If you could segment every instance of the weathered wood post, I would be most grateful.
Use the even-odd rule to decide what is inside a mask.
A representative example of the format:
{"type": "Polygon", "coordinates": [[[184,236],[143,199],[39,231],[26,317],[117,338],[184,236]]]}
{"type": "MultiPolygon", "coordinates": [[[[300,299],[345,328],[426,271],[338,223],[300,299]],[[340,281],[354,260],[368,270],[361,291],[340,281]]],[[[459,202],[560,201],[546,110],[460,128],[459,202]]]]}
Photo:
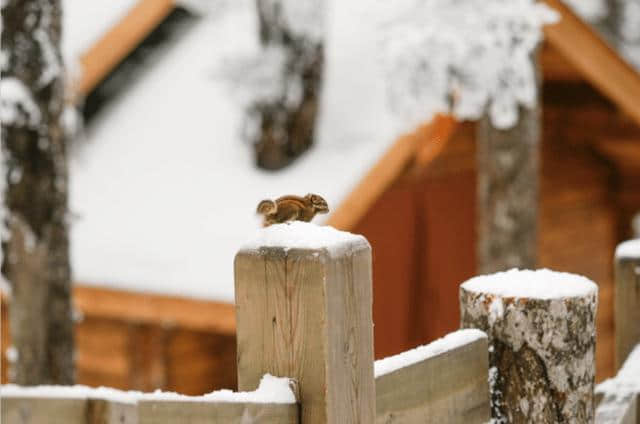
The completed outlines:
{"type": "Polygon", "coordinates": [[[615,369],[619,370],[634,346],[640,342],[640,239],[634,239],[619,244],[615,253],[615,306],[614,311],[615,333],[615,369]]]}
{"type": "Polygon", "coordinates": [[[461,323],[463,328],[480,328],[489,335],[489,356],[492,415],[498,422],[521,423],[555,423],[559,422],[592,423],[594,418],[594,401],[593,394],[595,374],[595,318],[597,303],[597,285],[582,276],[545,270],[523,271],[515,270],[473,278],[462,284],[460,289],[461,323]]]}
{"type": "Polygon", "coordinates": [[[264,228],[254,240],[240,250],[235,259],[235,293],[237,313],[238,390],[254,390],[265,373],[297,379],[303,424],[321,423],[337,424],[350,423],[373,423],[375,419],[375,391],[373,365],[372,286],[371,279],[371,248],[364,237],[306,223],[294,222],[264,228]]]}

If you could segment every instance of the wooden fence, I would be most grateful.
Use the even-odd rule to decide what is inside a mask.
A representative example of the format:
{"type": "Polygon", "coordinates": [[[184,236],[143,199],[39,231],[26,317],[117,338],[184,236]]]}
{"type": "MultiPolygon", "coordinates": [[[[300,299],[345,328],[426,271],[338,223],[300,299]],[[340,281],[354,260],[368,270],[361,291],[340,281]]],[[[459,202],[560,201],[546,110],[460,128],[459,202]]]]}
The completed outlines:
{"type": "MultiPolygon", "coordinates": [[[[192,397],[168,393],[142,393],[80,387],[28,387],[3,386],[1,393],[1,419],[6,424],[63,423],[75,424],[192,423],[426,423],[486,423],[490,420],[489,349],[487,335],[478,329],[460,330],[432,343],[383,360],[373,362],[373,338],[371,278],[371,248],[364,238],[326,228],[315,234],[299,233],[297,239],[281,235],[261,237],[238,253],[235,262],[239,392],[221,391],[202,396],[192,397]]],[[[619,360],[627,358],[619,376],[596,389],[596,399],[601,401],[595,413],[595,423],[640,423],[638,399],[640,360],[640,346],[629,356],[630,348],[640,343],[637,318],[634,325],[621,326],[619,360]]],[[[640,255],[615,255],[619,268],[616,274],[621,306],[616,319],[629,319],[640,310],[640,255]]]]}

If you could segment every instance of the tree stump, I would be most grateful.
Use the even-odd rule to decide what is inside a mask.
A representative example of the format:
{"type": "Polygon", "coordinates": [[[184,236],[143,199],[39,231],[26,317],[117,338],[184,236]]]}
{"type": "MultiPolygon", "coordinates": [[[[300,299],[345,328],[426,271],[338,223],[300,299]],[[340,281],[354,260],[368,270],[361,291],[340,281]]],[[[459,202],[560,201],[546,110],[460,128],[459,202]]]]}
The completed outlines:
{"type": "Polygon", "coordinates": [[[500,423],[590,423],[594,420],[595,336],[595,318],[597,303],[597,285],[582,276],[545,270],[523,271],[515,270],[473,278],[462,284],[460,288],[461,324],[462,328],[479,328],[489,335],[490,380],[492,416],[500,423]]]}
{"type": "Polygon", "coordinates": [[[623,242],[617,246],[615,257],[615,306],[614,310],[615,318],[615,369],[619,370],[634,346],[640,343],[640,239],[623,242]]]}

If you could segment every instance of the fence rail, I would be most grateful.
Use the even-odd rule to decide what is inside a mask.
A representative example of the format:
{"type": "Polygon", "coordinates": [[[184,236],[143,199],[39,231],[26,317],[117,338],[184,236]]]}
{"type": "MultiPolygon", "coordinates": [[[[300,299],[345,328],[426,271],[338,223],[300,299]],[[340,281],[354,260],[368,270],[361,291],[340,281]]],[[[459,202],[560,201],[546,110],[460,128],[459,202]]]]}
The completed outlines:
{"type": "MultiPolygon", "coordinates": [[[[81,387],[23,387],[7,385],[0,389],[1,423],[14,424],[63,423],[67,424],[260,423],[382,423],[407,424],[424,422],[482,424],[489,420],[491,410],[489,376],[496,380],[511,360],[514,370],[524,363],[518,356],[523,352],[534,358],[532,348],[507,350],[498,364],[494,343],[508,344],[511,330],[518,334],[518,323],[534,327],[554,314],[546,311],[561,308],[563,302],[535,310],[536,320],[511,322],[508,314],[529,315],[522,312],[546,301],[534,298],[485,295],[477,305],[484,312],[476,317],[491,334],[472,328],[458,331],[430,344],[378,361],[373,361],[371,270],[371,250],[364,238],[324,227],[315,227],[302,223],[265,229],[254,243],[241,250],[236,260],[236,301],[238,328],[238,378],[242,392],[219,391],[196,397],[164,393],[121,392],[113,389],[81,387]],[[497,324],[506,331],[504,341],[495,329],[497,324]],[[264,376],[265,372],[283,377],[264,376]]],[[[640,348],[639,344],[631,355],[619,354],[626,360],[617,378],[598,386],[596,400],[600,400],[595,416],[595,424],[640,424],[640,348]]],[[[617,295],[637,299],[636,286],[639,272],[640,249],[624,249],[615,256],[624,260],[625,271],[616,273],[617,295]]],[[[624,350],[639,343],[638,320],[620,326],[624,350]]],[[[522,403],[518,386],[506,386],[505,399],[515,396],[522,403]]],[[[637,312],[625,303],[616,319],[625,319],[637,312]]],[[[585,309],[587,315],[595,313],[594,309],[585,309]]],[[[525,327],[533,333],[542,329],[525,327]]]]}

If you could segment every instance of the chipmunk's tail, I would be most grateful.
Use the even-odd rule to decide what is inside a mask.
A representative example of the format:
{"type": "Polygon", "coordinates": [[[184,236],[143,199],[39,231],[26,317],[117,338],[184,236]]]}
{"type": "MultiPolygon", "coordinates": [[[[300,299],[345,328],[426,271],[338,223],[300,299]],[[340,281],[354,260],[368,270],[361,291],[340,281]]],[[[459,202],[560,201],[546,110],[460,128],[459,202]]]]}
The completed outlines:
{"type": "Polygon", "coordinates": [[[256,210],[258,214],[267,215],[275,213],[277,209],[277,207],[276,203],[272,200],[263,200],[258,203],[257,210],[256,210]]]}

